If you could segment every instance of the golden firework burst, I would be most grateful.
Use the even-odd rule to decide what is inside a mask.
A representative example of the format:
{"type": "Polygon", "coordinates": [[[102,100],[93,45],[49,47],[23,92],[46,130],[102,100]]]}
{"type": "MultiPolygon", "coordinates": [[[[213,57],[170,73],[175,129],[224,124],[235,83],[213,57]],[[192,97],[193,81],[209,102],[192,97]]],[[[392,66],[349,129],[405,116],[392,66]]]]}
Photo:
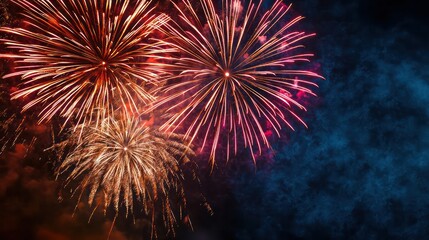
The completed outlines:
{"type": "Polygon", "coordinates": [[[156,214],[162,213],[165,225],[168,229],[173,231],[176,222],[171,200],[171,194],[175,194],[173,198],[179,197],[184,204],[184,192],[182,186],[183,175],[181,171],[181,164],[191,161],[187,157],[195,153],[183,142],[182,136],[173,134],[168,136],[142,123],[140,119],[128,116],[119,119],[111,118],[104,119],[100,124],[86,125],[80,125],[81,131],[73,131],[68,140],[60,144],[62,149],[67,147],[72,149],[58,168],[58,175],[67,174],[66,183],[78,181],[78,186],[73,192],[80,192],[79,203],[84,193],[88,193],[88,204],[92,206],[96,198],[100,201],[95,205],[103,204],[106,211],[111,205],[117,214],[120,210],[120,206],[125,206],[126,214],[135,212],[135,209],[143,209],[146,214],[151,217],[154,224],[156,214]]]}

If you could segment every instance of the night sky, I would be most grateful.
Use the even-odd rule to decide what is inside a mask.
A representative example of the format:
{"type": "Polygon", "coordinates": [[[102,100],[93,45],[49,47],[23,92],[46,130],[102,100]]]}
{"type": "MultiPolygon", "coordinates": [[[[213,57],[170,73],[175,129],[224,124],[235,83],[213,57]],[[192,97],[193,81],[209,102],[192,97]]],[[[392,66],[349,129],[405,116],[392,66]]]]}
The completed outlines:
{"type": "MultiPolygon", "coordinates": [[[[273,150],[259,158],[255,167],[247,154],[240,154],[226,163],[220,162],[211,174],[205,159],[196,159],[201,165],[198,171],[201,182],[199,186],[188,186],[189,213],[194,232],[185,224],[179,224],[176,239],[170,234],[167,239],[213,240],[290,239],[428,239],[429,233],[429,14],[422,1],[412,0],[397,2],[385,0],[298,0],[293,3],[293,13],[307,17],[299,26],[309,32],[316,32],[318,36],[306,41],[307,47],[316,55],[311,66],[327,79],[318,81],[320,88],[316,90],[319,97],[305,99],[309,112],[301,114],[308,125],[308,129],[297,124],[294,132],[285,129],[281,139],[272,138],[273,150]]],[[[27,144],[19,144],[0,157],[0,239],[106,239],[111,225],[112,216],[97,212],[89,224],[90,208],[82,204],[73,216],[76,200],[56,182],[52,167],[57,159],[45,152],[46,126],[33,126],[32,134],[39,135],[40,143],[29,149],[27,144]]],[[[118,219],[110,239],[147,239],[147,219],[118,219]]],[[[0,0],[1,25],[8,21],[5,17],[11,10],[2,10],[8,1],[0,0]]]]}

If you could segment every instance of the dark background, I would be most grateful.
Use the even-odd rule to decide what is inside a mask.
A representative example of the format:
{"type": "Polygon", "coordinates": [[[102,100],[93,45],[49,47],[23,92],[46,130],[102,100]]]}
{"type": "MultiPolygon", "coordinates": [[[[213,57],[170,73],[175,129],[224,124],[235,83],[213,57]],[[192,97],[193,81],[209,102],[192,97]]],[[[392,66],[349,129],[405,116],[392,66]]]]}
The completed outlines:
{"type": "MultiPolygon", "coordinates": [[[[429,10],[422,1],[412,0],[398,2],[385,0],[298,0],[293,3],[294,12],[306,16],[301,28],[318,34],[306,45],[317,54],[313,61],[321,65],[315,69],[327,79],[319,82],[318,99],[309,99],[309,112],[303,115],[310,129],[300,127],[294,132],[286,132],[284,137],[273,142],[273,154],[260,158],[256,167],[243,155],[227,164],[219,165],[211,175],[203,166],[200,171],[201,190],[210,204],[213,214],[203,206],[199,198],[191,195],[189,206],[194,233],[182,223],[178,228],[177,239],[206,240],[229,239],[401,239],[428,239],[429,233],[429,10]]],[[[31,153],[24,157],[28,146],[20,145],[3,157],[0,164],[0,239],[106,239],[111,222],[98,213],[91,223],[87,223],[88,213],[81,211],[72,216],[75,199],[59,201],[60,188],[51,173],[51,160],[39,159],[43,154],[42,147],[31,149],[31,153]]],[[[118,222],[111,235],[111,239],[142,239],[145,231],[139,228],[143,220],[138,220],[135,225],[126,221],[118,222]]]]}

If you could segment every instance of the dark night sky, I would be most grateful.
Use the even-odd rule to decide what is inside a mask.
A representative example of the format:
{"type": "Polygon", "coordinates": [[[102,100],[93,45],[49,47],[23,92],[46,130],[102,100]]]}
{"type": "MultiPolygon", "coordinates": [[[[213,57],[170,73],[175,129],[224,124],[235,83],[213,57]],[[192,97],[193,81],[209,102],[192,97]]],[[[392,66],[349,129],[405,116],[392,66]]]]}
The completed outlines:
{"type": "MultiPolygon", "coordinates": [[[[219,165],[211,175],[201,168],[202,191],[214,211],[212,216],[201,204],[197,196],[190,202],[190,212],[195,231],[191,232],[186,226],[179,226],[177,239],[203,240],[298,239],[426,239],[429,234],[429,14],[423,1],[411,0],[396,2],[385,0],[296,0],[293,11],[307,17],[301,27],[318,34],[307,45],[317,54],[313,61],[321,66],[318,70],[327,80],[319,82],[318,99],[310,99],[309,112],[303,115],[310,129],[299,128],[294,132],[285,131],[285,137],[273,141],[274,155],[261,158],[255,170],[250,159],[240,156],[227,165],[219,165]]],[[[0,159],[0,239],[105,239],[111,222],[98,213],[90,224],[85,209],[71,217],[76,199],[58,201],[59,186],[51,175],[51,164],[38,158],[44,154],[40,146],[24,159],[23,145],[0,159]]],[[[119,222],[112,234],[112,239],[142,239],[144,220],[138,220],[136,226],[127,221],[119,222]]]]}

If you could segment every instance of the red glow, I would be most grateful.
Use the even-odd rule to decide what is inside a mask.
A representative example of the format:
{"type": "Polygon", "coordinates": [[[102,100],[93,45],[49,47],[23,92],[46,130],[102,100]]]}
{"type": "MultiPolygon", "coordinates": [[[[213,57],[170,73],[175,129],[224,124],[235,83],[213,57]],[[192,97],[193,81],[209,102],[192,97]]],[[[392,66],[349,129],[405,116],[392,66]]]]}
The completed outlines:
{"type": "Polygon", "coordinates": [[[268,131],[265,131],[265,136],[267,137],[271,137],[273,134],[274,133],[270,130],[266,130],[268,131]]]}

